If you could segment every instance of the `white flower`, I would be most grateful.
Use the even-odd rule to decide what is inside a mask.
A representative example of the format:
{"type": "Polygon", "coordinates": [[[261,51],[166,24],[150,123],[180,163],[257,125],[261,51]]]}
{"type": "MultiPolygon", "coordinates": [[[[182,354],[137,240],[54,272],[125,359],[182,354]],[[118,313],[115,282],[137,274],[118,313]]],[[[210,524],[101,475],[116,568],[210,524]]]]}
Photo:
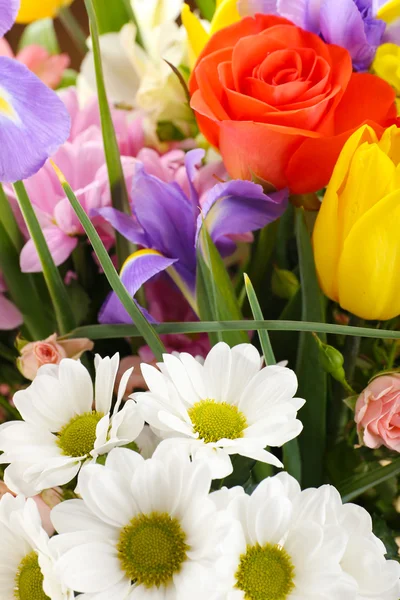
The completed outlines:
{"type": "Polygon", "coordinates": [[[303,406],[304,400],[293,397],[297,388],[297,378],[292,370],[277,366],[261,368],[261,358],[256,348],[250,344],[242,344],[231,349],[224,343],[219,343],[210,351],[203,365],[189,354],[183,353],[177,356],[165,354],[163,363],[159,364],[162,373],[150,365],[142,364],[142,373],[150,391],[133,394],[145,419],[161,437],[168,438],[161,442],[159,449],[166,449],[179,445],[183,446],[193,458],[206,460],[210,465],[213,478],[223,478],[232,472],[231,454],[237,454],[280,467],[281,463],[274,455],[264,449],[268,446],[280,446],[299,435],[303,425],[296,418],[297,411],[303,406]]]}
{"type": "Polygon", "coordinates": [[[237,520],[228,536],[221,542],[219,550],[221,555],[216,564],[218,592],[215,597],[219,600],[355,600],[355,587],[342,571],[340,564],[345,548],[347,539],[346,532],[339,526],[325,526],[306,508],[317,490],[307,490],[308,495],[303,495],[296,481],[285,472],[262,481],[250,497],[239,490],[222,490],[211,495],[220,509],[223,500],[228,511],[237,520]]]}
{"type": "Polygon", "coordinates": [[[10,494],[5,494],[0,501],[0,599],[5,600],[72,600],[74,596],[72,591],[63,587],[54,572],[54,558],[49,547],[49,538],[42,526],[37,506],[32,499],[25,500],[22,496],[14,497],[10,494]]]}
{"type": "Polygon", "coordinates": [[[326,485],[316,490],[305,490],[301,495],[309,497],[307,512],[317,519],[324,527],[339,526],[346,535],[346,547],[340,565],[357,593],[352,598],[359,600],[398,600],[400,596],[400,565],[397,561],[385,559],[386,549],[381,540],[373,534],[371,517],[367,511],[360,506],[350,503],[343,504],[339,492],[332,486],[326,485]]]}
{"type": "Polygon", "coordinates": [[[129,400],[119,412],[119,409],[132,368],[124,374],[119,385],[117,401],[111,414],[114,383],[119,364],[119,357],[117,353],[111,358],[95,357],[96,377],[94,391],[89,371],[78,361],[64,358],[59,365],[42,366],[30,387],[15,394],[14,402],[24,421],[10,421],[0,426],[0,448],[4,453],[0,458],[1,463],[10,463],[5,472],[4,481],[11,490],[29,496],[34,495],[44,489],[67,483],[75,477],[82,465],[95,460],[98,456],[106,453],[116,446],[126,445],[134,441],[142,431],[144,422],[134,402],[129,400]]]}
{"type": "Polygon", "coordinates": [[[82,499],[63,502],[52,510],[53,525],[60,534],[51,539],[52,547],[59,557],[56,570],[62,581],[76,591],[84,593],[81,600],[145,600],[203,600],[209,597],[208,590],[215,589],[213,565],[219,530],[219,518],[214,504],[209,497],[211,478],[207,466],[201,463],[191,463],[187,456],[177,451],[159,457],[157,451],[152,459],[147,460],[131,450],[118,448],[108,454],[105,466],[89,465],[79,474],[79,486],[82,499]]]}

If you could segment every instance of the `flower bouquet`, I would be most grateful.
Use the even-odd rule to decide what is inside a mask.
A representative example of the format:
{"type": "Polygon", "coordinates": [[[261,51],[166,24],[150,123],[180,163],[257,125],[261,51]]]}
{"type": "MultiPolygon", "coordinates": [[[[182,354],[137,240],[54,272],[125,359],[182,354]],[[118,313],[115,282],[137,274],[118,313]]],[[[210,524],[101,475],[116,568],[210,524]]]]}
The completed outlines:
{"type": "Polygon", "coordinates": [[[121,0],[0,0],[0,600],[311,600],[400,600],[400,123],[397,112],[400,89],[400,0],[121,0]]]}

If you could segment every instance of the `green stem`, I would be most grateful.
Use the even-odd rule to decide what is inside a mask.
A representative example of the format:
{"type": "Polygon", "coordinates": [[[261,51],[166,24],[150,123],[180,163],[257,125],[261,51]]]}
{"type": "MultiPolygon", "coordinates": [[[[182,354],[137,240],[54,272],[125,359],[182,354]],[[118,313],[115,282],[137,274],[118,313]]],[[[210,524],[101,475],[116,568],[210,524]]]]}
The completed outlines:
{"type": "Polygon", "coordinates": [[[35,245],[42,267],[44,277],[50,294],[56,317],[60,334],[64,335],[76,326],[74,317],[65,286],[48,247],[40,225],[23,183],[21,182],[15,182],[14,187],[18,200],[21,211],[23,215],[31,237],[35,245]]]}
{"type": "Polygon", "coordinates": [[[1,184],[0,185],[0,222],[2,222],[3,226],[18,252],[20,251],[23,245],[23,239],[9,202],[7,197],[1,184]]]}
{"type": "Polygon", "coordinates": [[[77,48],[83,57],[87,53],[88,49],[86,42],[86,37],[85,33],[77,20],[73,14],[69,7],[63,7],[60,11],[58,15],[65,29],[71,38],[77,48]]]}
{"type": "Polygon", "coordinates": [[[388,370],[393,368],[395,363],[396,359],[398,344],[395,340],[391,346],[388,358],[387,367],[388,370]]]}
{"type": "MultiPolygon", "coordinates": [[[[96,79],[104,147],[108,172],[112,202],[114,208],[129,215],[131,212],[128,194],[120,157],[119,149],[111,114],[105,86],[103,69],[102,66],[98,24],[95,9],[93,4],[93,0],[85,0],[86,9],[89,15],[96,79]]],[[[128,240],[127,240],[116,231],[116,245],[119,267],[121,268],[126,259],[134,250],[128,240]]]]}

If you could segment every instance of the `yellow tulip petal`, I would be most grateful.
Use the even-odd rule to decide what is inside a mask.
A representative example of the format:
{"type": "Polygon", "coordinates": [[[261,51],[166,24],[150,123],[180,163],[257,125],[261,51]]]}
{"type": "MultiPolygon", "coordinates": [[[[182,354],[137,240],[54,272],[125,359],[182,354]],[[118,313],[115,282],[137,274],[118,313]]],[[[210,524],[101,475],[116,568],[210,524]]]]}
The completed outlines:
{"type": "Polygon", "coordinates": [[[342,244],[346,239],[353,227],[367,211],[384,197],[392,191],[395,172],[395,166],[389,157],[379,148],[378,144],[371,144],[363,143],[354,154],[344,187],[339,196],[338,218],[342,228],[342,244]]]}
{"type": "Polygon", "coordinates": [[[216,10],[213,18],[211,22],[211,26],[210,35],[241,20],[241,16],[238,11],[237,6],[237,0],[222,0],[219,4],[216,10]]]}
{"type": "Polygon", "coordinates": [[[340,305],[345,309],[362,318],[372,320],[384,320],[392,318],[400,314],[400,246],[399,242],[400,220],[400,190],[396,190],[378,203],[357,222],[345,242],[339,266],[339,297],[340,305]]]}
{"type": "Polygon", "coordinates": [[[383,20],[387,23],[390,23],[396,19],[400,17],[400,0],[389,0],[386,4],[381,7],[377,13],[377,17],[383,20]]]}
{"type": "Polygon", "coordinates": [[[54,18],[62,7],[70,5],[73,0],[22,0],[20,9],[15,22],[24,24],[44,18],[54,18]]]}
{"type": "Polygon", "coordinates": [[[313,235],[313,244],[316,267],[321,287],[325,294],[333,300],[338,300],[337,268],[340,256],[340,245],[342,237],[342,226],[338,219],[339,202],[338,197],[338,192],[342,187],[352,161],[354,154],[359,146],[366,141],[376,142],[377,138],[373,129],[368,126],[361,126],[349,139],[343,148],[335,168],[315,224],[313,235]]]}
{"type": "Polygon", "coordinates": [[[192,13],[188,5],[184,3],[181,14],[182,22],[187,32],[188,38],[190,64],[193,66],[204,47],[207,43],[210,37],[204,28],[200,20],[196,15],[192,13]]]}
{"type": "Polygon", "coordinates": [[[397,93],[400,93],[400,47],[395,44],[387,43],[380,46],[377,51],[375,57],[372,67],[374,72],[381,78],[386,81],[395,89],[397,93]]]}
{"type": "Polygon", "coordinates": [[[397,167],[400,163],[400,130],[395,124],[387,129],[385,131],[381,139],[378,144],[381,150],[386,153],[397,167]]]}

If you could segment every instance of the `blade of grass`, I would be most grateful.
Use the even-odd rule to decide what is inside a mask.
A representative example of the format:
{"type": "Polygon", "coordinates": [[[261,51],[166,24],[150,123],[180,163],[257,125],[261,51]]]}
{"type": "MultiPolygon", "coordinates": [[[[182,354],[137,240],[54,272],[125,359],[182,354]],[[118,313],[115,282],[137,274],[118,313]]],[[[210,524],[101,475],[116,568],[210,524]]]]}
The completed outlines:
{"type": "Polygon", "coordinates": [[[15,247],[18,252],[22,249],[23,243],[23,239],[9,202],[7,198],[3,188],[0,183],[0,222],[2,222],[4,228],[15,247]]]}
{"type": "Polygon", "coordinates": [[[59,15],[58,15],[63,26],[82,56],[83,56],[87,53],[88,49],[86,42],[86,35],[77,19],[75,17],[70,8],[65,6],[59,11],[59,15]]]}
{"type": "Polygon", "coordinates": [[[343,502],[348,502],[359,496],[366,491],[376,486],[393,477],[400,475],[400,457],[391,462],[391,464],[384,466],[378,465],[366,473],[355,476],[344,481],[338,486],[341,494],[343,502]]]}
{"type": "MultiPolygon", "coordinates": [[[[253,286],[247,274],[245,272],[244,276],[246,291],[252,312],[254,320],[262,321],[264,318],[253,286]]],[[[261,346],[266,364],[269,365],[274,365],[276,362],[274,354],[267,330],[265,329],[257,330],[259,337],[261,346]]]]}
{"type": "Polygon", "coordinates": [[[34,285],[32,276],[21,272],[19,261],[19,254],[8,235],[7,231],[0,220],[0,267],[7,285],[8,291],[12,300],[22,313],[24,320],[25,335],[32,340],[39,340],[44,339],[53,332],[51,322],[47,317],[43,309],[43,305],[34,285]]]}
{"type": "Polygon", "coordinates": [[[63,335],[67,333],[76,326],[75,318],[70,305],[67,292],[59,271],[55,264],[48,247],[40,225],[23,183],[21,182],[15,182],[14,187],[22,214],[31,237],[35,245],[42,267],[43,274],[47,285],[54,309],[60,334],[63,335]]]}
{"type": "MultiPolygon", "coordinates": [[[[127,214],[131,214],[129,199],[122,167],[119,149],[111,114],[105,86],[101,57],[98,25],[96,12],[94,6],[93,0],[84,0],[89,18],[96,78],[97,90],[100,114],[104,148],[107,166],[113,207],[118,210],[127,214]]],[[[134,250],[128,240],[127,240],[116,231],[116,243],[119,266],[121,268],[124,261],[134,250]]]]}
{"type": "MultiPolygon", "coordinates": [[[[312,336],[304,333],[300,336],[296,369],[299,384],[298,395],[307,400],[301,411],[301,420],[303,424],[303,430],[299,440],[302,463],[302,483],[304,487],[313,487],[323,483],[323,469],[326,444],[327,377],[327,373],[321,365],[319,349],[312,336]]],[[[323,297],[318,283],[310,237],[304,217],[304,210],[296,208],[295,219],[295,226],[300,268],[302,301],[302,319],[307,322],[312,321],[324,322],[324,312],[323,297]]],[[[327,341],[324,333],[321,337],[322,341],[327,341]]]]}
{"type": "MultiPolygon", "coordinates": [[[[329,334],[392,340],[400,339],[400,331],[357,327],[313,322],[272,320],[256,321],[243,320],[241,321],[211,321],[175,323],[171,322],[153,326],[154,330],[161,334],[186,334],[205,333],[223,331],[256,331],[262,329],[279,332],[289,331],[327,333],[329,334]]],[[[130,337],[141,337],[140,333],[136,326],[118,325],[90,325],[77,328],[64,338],[87,337],[94,340],[130,337]]]]}
{"type": "Polygon", "coordinates": [[[108,280],[112,288],[119,298],[121,302],[136,325],[138,331],[145,340],[158,360],[162,360],[162,355],[165,349],[160,339],[152,326],[145,318],[133,299],[130,295],[121,281],[117,272],[95,228],[59,169],[53,162],[53,166],[67,197],[71,204],[89,239],[108,280]]]}

